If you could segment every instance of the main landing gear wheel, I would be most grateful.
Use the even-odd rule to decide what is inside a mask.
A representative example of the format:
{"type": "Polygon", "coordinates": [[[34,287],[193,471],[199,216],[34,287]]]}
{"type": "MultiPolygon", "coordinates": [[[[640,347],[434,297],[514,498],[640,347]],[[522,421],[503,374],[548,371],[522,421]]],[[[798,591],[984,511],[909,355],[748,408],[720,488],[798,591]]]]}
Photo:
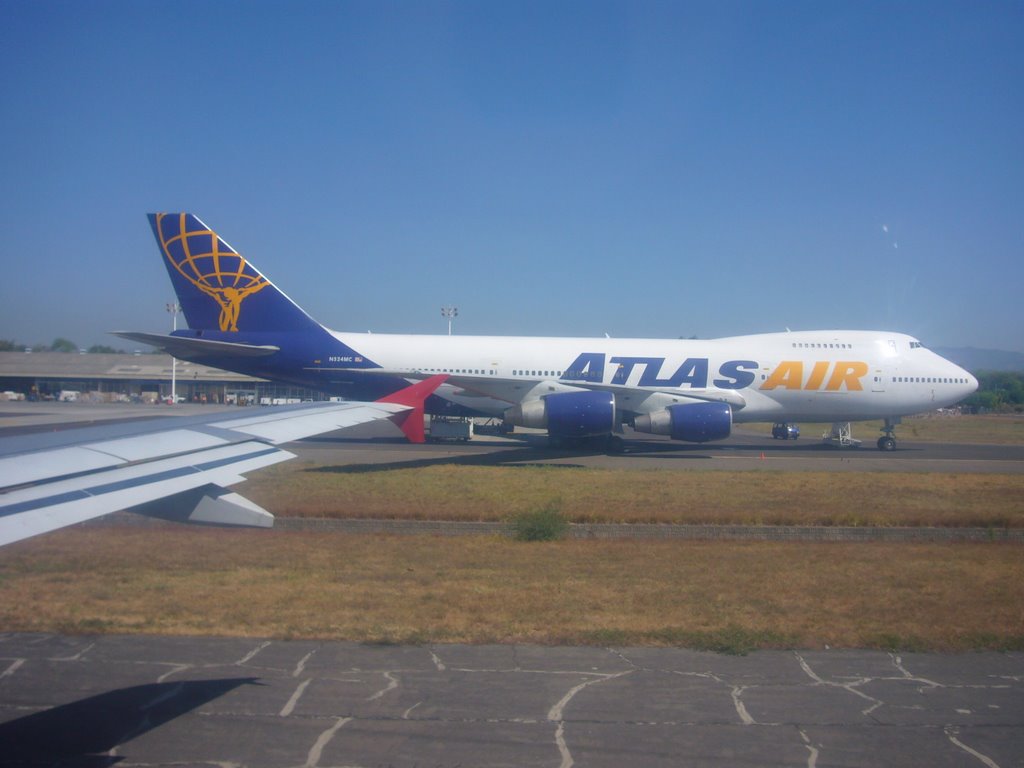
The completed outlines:
{"type": "Polygon", "coordinates": [[[894,434],[895,426],[902,422],[900,417],[885,418],[884,426],[880,430],[885,434],[877,440],[877,446],[879,450],[889,452],[894,451],[896,447],[896,440],[894,434]]]}

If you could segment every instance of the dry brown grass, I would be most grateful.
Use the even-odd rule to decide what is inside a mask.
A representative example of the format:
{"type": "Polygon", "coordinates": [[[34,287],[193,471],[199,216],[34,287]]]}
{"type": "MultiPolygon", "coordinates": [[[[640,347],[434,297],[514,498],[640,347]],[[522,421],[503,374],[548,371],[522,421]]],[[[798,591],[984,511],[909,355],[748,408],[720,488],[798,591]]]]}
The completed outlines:
{"type": "Polygon", "coordinates": [[[406,469],[377,469],[362,466],[327,468],[294,460],[254,475],[246,485],[245,495],[278,515],[308,517],[459,520],[503,520],[521,512],[555,503],[572,522],[653,522],[660,523],[891,526],[1024,527],[1024,474],[944,474],[873,472],[858,473],[749,471],[677,472],[665,470],[618,470],[541,466],[510,466],[500,467],[445,465],[406,469]]]}
{"type": "Polygon", "coordinates": [[[940,650],[1024,647],[1024,560],[1020,546],[993,544],[838,544],[587,541],[523,544],[495,538],[398,537],[196,529],[174,526],[159,530],[116,528],[66,530],[0,549],[0,627],[6,631],[108,632],[340,639],[375,642],[511,642],[680,645],[738,651],[759,647],[893,647],[940,650]]]}

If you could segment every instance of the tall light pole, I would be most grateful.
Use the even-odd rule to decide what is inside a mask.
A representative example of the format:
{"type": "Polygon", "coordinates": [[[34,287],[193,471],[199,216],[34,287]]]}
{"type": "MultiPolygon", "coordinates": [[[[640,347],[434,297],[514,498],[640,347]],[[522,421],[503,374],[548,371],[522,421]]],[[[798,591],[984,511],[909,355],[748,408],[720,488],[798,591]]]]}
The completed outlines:
{"type": "MultiPolygon", "coordinates": [[[[176,330],[176,326],[177,314],[182,311],[179,303],[175,302],[166,304],[166,311],[172,315],[172,332],[176,330]]],[[[172,354],[172,382],[171,403],[177,405],[176,390],[176,359],[172,354]]]]}
{"type": "Polygon", "coordinates": [[[441,315],[447,319],[448,325],[448,335],[452,335],[452,319],[458,316],[458,308],[451,305],[446,305],[441,307],[441,315]]]}

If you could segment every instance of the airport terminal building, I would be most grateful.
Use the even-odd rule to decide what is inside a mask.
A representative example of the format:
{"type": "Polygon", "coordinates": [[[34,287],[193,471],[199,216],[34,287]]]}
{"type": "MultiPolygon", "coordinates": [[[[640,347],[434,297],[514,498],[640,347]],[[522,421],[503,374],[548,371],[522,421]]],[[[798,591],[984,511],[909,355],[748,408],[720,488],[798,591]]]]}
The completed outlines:
{"type": "Polygon", "coordinates": [[[175,361],[163,353],[108,354],[45,352],[0,352],[0,399],[86,400],[97,402],[154,402],[170,400],[173,388],[180,402],[252,404],[326,399],[325,395],[316,391],[273,382],[183,361],[175,361]]]}

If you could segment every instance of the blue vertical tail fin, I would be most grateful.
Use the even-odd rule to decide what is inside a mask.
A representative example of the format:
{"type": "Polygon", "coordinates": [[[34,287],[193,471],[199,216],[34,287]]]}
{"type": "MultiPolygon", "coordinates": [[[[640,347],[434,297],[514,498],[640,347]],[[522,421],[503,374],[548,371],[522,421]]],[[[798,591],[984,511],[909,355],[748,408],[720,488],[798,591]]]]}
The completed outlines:
{"type": "Polygon", "coordinates": [[[323,328],[318,323],[267,279],[251,264],[197,217],[188,213],[153,213],[149,218],[166,266],[189,328],[198,331],[216,331],[228,334],[239,332],[284,332],[323,328]]]}

